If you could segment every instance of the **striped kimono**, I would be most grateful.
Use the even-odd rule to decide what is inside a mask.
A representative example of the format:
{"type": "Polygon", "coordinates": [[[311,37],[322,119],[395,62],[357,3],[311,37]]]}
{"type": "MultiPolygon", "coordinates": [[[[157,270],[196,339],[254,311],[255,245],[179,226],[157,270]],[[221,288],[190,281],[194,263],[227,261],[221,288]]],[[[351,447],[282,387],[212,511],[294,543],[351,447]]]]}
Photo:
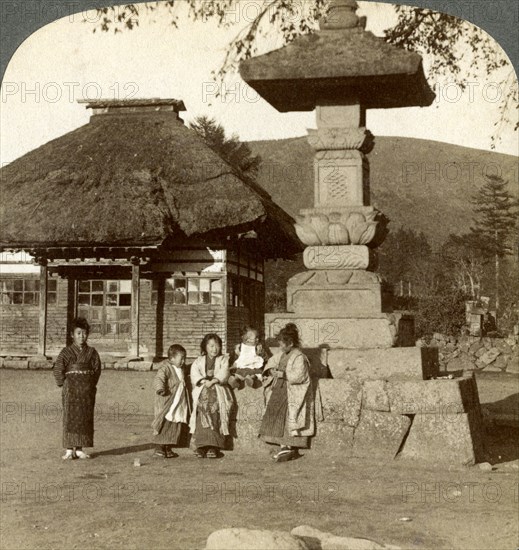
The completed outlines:
{"type": "Polygon", "coordinates": [[[96,388],[101,372],[101,364],[99,356],[96,350],[86,344],[81,347],[73,344],[62,350],[57,358],[53,368],[54,376],[58,386],[63,388],[62,396],[63,408],[63,444],[64,448],[83,447],[92,447],[94,432],[94,415],[96,388]]]}

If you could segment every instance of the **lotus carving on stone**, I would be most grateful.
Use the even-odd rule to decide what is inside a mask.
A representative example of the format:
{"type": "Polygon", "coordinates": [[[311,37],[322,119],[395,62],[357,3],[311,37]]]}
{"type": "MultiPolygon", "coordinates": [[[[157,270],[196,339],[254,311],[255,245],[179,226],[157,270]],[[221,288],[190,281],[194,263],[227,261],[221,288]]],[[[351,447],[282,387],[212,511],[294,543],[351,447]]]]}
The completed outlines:
{"type": "Polygon", "coordinates": [[[376,218],[381,213],[376,210],[368,213],[355,212],[332,212],[328,214],[311,214],[297,217],[295,227],[296,232],[300,240],[307,246],[328,245],[367,245],[374,240],[379,222],[376,218]]]}

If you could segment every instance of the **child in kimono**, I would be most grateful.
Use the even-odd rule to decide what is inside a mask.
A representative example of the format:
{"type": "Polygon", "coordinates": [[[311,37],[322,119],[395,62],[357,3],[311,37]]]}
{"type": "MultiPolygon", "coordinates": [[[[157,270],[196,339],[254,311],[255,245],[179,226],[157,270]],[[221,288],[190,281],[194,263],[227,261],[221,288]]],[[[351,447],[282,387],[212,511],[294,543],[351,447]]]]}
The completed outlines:
{"type": "Polygon", "coordinates": [[[193,441],[195,448],[195,455],[199,458],[218,458],[223,455],[220,450],[225,448],[226,438],[229,434],[229,417],[233,401],[231,393],[227,384],[229,377],[229,355],[222,355],[222,341],[217,334],[211,333],[205,335],[201,343],[201,355],[193,362],[190,373],[193,395],[193,408],[190,421],[190,430],[193,435],[193,441]]]}
{"type": "Polygon", "coordinates": [[[181,435],[182,424],[187,424],[189,404],[183,369],[187,352],[181,345],[175,344],[168,349],[168,358],[160,363],[154,381],[155,401],[154,412],[155,416],[152,426],[156,447],[153,457],[158,458],[173,458],[179,456],[171,450],[173,445],[177,445],[181,435]]]}
{"type": "Polygon", "coordinates": [[[259,334],[258,330],[250,326],[246,326],[242,329],[241,336],[242,342],[236,346],[235,353],[237,357],[230,370],[231,374],[229,381],[229,385],[234,389],[242,389],[245,383],[249,387],[261,387],[261,377],[263,370],[265,359],[262,346],[259,342],[259,334]]]}
{"type": "Polygon", "coordinates": [[[277,462],[283,462],[295,459],[299,456],[298,448],[307,448],[310,436],[315,434],[315,401],[308,358],[301,352],[299,334],[296,325],[288,323],[280,332],[277,338],[279,342],[281,352],[270,359],[265,369],[270,376],[265,380],[265,385],[270,394],[260,428],[259,435],[264,442],[279,446],[272,458],[277,462]]]}
{"type": "Polygon", "coordinates": [[[63,417],[63,445],[67,452],[61,457],[65,460],[80,459],[87,459],[91,456],[84,452],[83,447],[93,447],[94,429],[94,415],[96,391],[97,385],[101,372],[101,363],[99,355],[95,349],[87,345],[90,327],[85,318],[77,318],[72,322],[71,333],[73,343],[62,350],[58,356],[53,368],[53,373],[58,387],[62,387],[63,417]]]}

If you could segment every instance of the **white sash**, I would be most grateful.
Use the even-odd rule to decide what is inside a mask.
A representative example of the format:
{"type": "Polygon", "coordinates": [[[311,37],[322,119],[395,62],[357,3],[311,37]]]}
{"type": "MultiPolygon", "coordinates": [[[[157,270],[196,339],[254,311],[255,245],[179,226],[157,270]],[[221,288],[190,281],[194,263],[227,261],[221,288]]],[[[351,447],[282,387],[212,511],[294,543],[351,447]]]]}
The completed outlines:
{"type": "Polygon", "coordinates": [[[183,370],[180,368],[173,366],[176,374],[180,382],[174,397],[173,402],[168,412],[165,416],[166,420],[177,423],[188,423],[188,402],[186,392],[186,388],[183,370]]]}

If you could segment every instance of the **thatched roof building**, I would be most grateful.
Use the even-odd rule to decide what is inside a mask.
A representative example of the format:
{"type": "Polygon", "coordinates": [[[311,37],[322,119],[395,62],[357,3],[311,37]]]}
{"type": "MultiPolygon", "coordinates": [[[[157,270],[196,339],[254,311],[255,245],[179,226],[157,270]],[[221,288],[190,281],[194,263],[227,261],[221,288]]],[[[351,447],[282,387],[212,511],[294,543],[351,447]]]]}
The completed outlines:
{"type": "Polygon", "coordinates": [[[289,257],[303,248],[294,231],[292,218],[276,205],[261,187],[232,168],[178,117],[185,108],[181,100],[142,100],[86,102],[94,111],[89,123],[42,146],[1,169],[0,251],[24,250],[35,256],[40,266],[40,275],[0,274],[0,322],[5,329],[0,335],[1,352],[8,355],[55,352],[64,344],[70,321],[77,313],[91,321],[91,338],[98,349],[107,353],[163,356],[170,342],[184,343],[190,356],[196,355],[201,336],[207,332],[217,332],[229,349],[236,343],[240,327],[249,322],[262,329],[264,309],[264,259],[289,257]]]}
{"type": "Polygon", "coordinates": [[[95,111],[89,123],[30,152],[0,170],[2,203],[0,213],[0,248],[38,249],[44,247],[141,245],[153,246],[217,232],[235,233],[254,229],[260,236],[259,241],[267,257],[286,257],[299,249],[300,245],[294,231],[292,218],[276,205],[260,186],[240,176],[192,130],[186,127],[177,113],[185,108],[180,100],[157,100],[93,101],[87,104],[95,111]]]}

